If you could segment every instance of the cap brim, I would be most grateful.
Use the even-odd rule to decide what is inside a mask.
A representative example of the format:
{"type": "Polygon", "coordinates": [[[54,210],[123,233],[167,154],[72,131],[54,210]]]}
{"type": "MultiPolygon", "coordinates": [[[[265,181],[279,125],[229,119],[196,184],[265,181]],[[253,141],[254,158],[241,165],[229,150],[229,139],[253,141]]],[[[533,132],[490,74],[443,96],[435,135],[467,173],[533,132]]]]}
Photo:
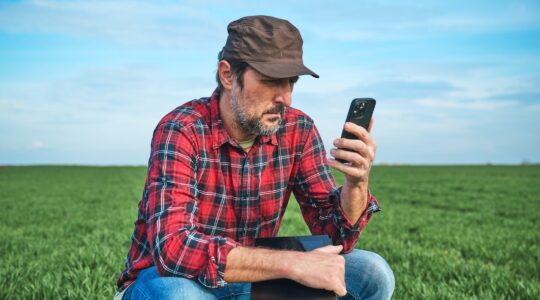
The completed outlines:
{"type": "Polygon", "coordinates": [[[316,78],[319,78],[319,75],[312,71],[308,68],[302,64],[299,64],[295,62],[285,63],[281,62],[277,63],[275,62],[271,63],[267,62],[248,62],[249,65],[262,74],[272,78],[288,78],[303,75],[310,75],[316,78]]]}

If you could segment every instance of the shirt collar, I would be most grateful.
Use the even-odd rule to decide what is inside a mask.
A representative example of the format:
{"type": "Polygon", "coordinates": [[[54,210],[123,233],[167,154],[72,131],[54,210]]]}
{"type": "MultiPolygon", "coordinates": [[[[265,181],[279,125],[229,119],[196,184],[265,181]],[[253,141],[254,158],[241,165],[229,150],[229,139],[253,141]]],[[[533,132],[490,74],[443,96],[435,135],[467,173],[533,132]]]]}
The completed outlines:
{"type": "MultiPolygon", "coordinates": [[[[231,138],[225,129],[223,122],[219,113],[219,104],[220,94],[219,89],[215,89],[210,98],[210,112],[211,128],[213,143],[213,148],[215,149],[220,147],[227,142],[235,146],[239,147],[237,143],[231,138]]],[[[260,141],[260,143],[270,143],[273,145],[277,145],[277,141],[276,132],[271,135],[259,135],[255,142],[260,141]]]]}

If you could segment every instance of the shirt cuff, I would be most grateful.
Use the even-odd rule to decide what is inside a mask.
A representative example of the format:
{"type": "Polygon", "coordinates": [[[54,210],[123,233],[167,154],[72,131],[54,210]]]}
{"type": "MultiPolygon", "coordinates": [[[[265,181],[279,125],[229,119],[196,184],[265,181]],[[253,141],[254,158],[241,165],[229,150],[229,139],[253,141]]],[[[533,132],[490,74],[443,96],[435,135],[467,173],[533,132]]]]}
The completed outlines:
{"type": "Polygon", "coordinates": [[[225,286],[227,283],[224,279],[224,274],[227,261],[227,257],[230,251],[241,244],[231,239],[220,237],[213,237],[209,245],[208,254],[209,252],[208,262],[207,266],[203,273],[199,275],[198,279],[201,284],[209,288],[217,288],[225,286]]]}
{"type": "Polygon", "coordinates": [[[345,228],[351,231],[360,231],[367,223],[371,217],[372,214],[381,211],[379,204],[376,198],[368,191],[368,202],[367,207],[355,223],[351,223],[351,222],[347,217],[341,205],[340,196],[342,187],[340,187],[337,194],[338,196],[338,211],[339,217],[338,217],[340,225],[345,228]]]}

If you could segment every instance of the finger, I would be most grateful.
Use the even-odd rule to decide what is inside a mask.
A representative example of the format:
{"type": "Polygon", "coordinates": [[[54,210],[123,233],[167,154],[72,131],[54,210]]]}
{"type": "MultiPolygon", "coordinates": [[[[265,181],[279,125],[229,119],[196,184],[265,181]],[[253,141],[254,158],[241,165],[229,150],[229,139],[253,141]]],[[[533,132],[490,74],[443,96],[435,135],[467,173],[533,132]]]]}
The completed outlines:
{"type": "Polygon", "coordinates": [[[362,141],[360,140],[356,140],[340,138],[334,140],[333,145],[337,147],[338,148],[343,148],[353,150],[353,151],[358,153],[362,156],[367,158],[371,158],[368,156],[372,156],[373,149],[370,149],[368,145],[362,141]]]}
{"type": "Polygon", "coordinates": [[[338,284],[337,289],[335,292],[338,296],[342,297],[346,295],[347,293],[345,279],[345,261],[343,258],[343,268],[340,273],[339,280],[338,284]]]}
{"type": "Polygon", "coordinates": [[[338,245],[336,246],[332,245],[328,245],[328,246],[321,247],[313,250],[314,251],[326,253],[331,254],[338,254],[342,251],[343,247],[342,245],[338,245]]]}
{"type": "Polygon", "coordinates": [[[369,173],[367,169],[368,168],[361,168],[354,166],[346,164],[344,164],[334,159],[329,158],[328,161],[329,166],[333,167],[333,168],[347,176],[347,175],[360,180],[367,180],[367,177],[369,173]]]}
{"type": "Polygon", "coordinates": [[[356,136],[361,139],[368,134],[368,131],[363,127],[354,123],[350,122],[346,122],[344,126],[344,129],[348,132],[356,136]]]}
{"type": "Polygon", "coordinates": [[[347,291],[344,285],[342,286],[340,286],[337,291],[333,291],[340,297],[342,297],[346,295],[347,293],[347,291]]]}
{"type": "Polygon", "coordinates": [[[374,141],[370,133],[364,128],[354,123],[350,122],[346,122],[344,126],[344,129],[360,139],[369,145],[374,143],[374,141]]]}
{"type": "Polygon", "coordinates": [[[340,297],[342,297],[346,295],[347,295],[347,288],[346,290],[345,286],[342,286],[336,291],[333,292],[340,297]]]}
{"type": "Polygon", "coordinates": [[[370,153],[365,155],[369,157],[365,157],[356,152],[351,151],[347,150],[333,148],[333,149],[330,150],[330,155],[334,157],[335,158],[344,160],[351,163],[352,166],[357,167],[369,167],[369,164],[372,160],[370,153]]]}
{"type": "Polygon", "coordinates": [[[357,161],[358,160],[362,157],[360,153],[357,152],[353,149],[348,149],[340,147],[336,148],[334,148],[330,149],[330,155],[335,158],[339,158],[344,159],[350,162],[351,162],[351,160],[357,161]]]}

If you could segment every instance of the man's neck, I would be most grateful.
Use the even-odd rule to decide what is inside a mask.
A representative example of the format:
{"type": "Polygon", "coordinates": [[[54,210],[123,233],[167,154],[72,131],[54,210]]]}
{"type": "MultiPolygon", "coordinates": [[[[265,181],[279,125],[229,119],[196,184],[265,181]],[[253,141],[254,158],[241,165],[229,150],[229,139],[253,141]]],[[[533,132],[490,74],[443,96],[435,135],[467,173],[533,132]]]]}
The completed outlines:
{"type": "Polygon", "coordinates": [[[248,133],[241,129],[239,125],[236,122],[230,103],[230,92],[222,91],[219,97],[219,113],[223,123],[225,129],[229,135],[231,137],[238,142],[247,141],[255,138],[255,135],[248,133]]]}

